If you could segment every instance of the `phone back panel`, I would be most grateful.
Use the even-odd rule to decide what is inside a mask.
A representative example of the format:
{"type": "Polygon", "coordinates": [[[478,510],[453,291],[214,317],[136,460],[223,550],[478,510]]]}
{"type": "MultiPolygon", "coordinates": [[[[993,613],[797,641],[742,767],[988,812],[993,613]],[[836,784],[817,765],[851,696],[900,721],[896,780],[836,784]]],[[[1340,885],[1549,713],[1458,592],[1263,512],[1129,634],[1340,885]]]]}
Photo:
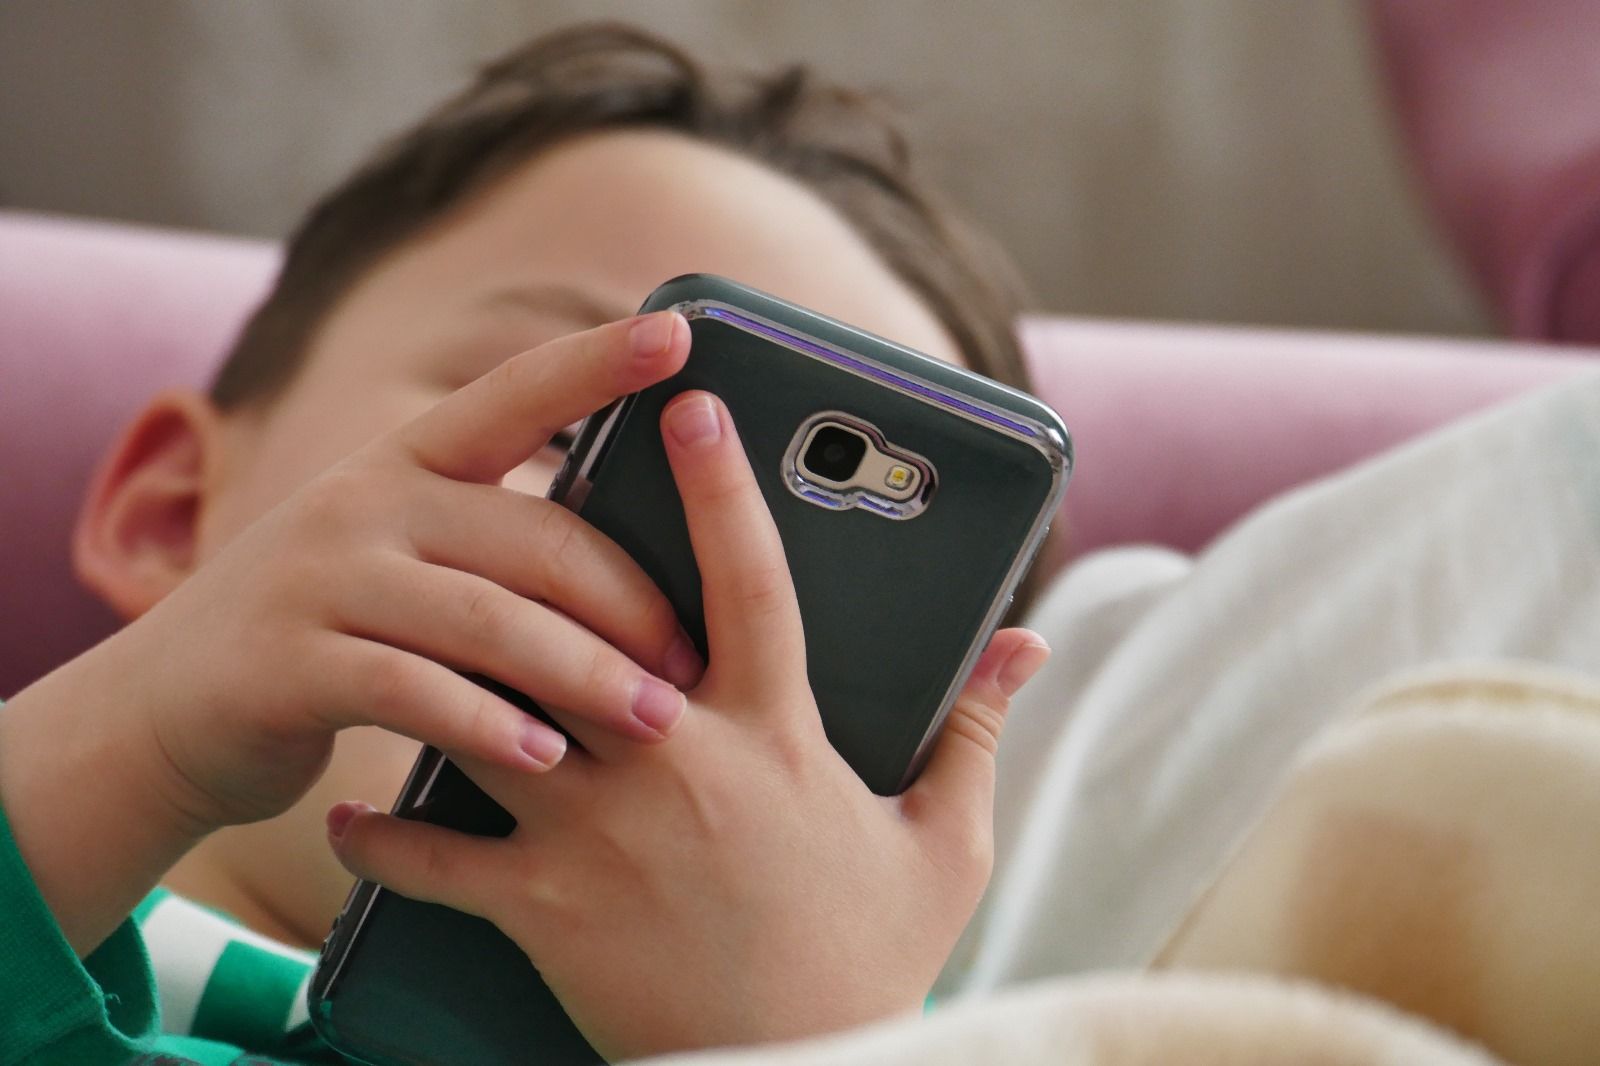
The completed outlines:
{"type": "Polygon", "coordinates": [[[1053,487],[1046,460],[1030,445],[819,360],[798,358],[763,338],[712,317],[693,318],[694,356],[679,376],[632,399],[579,513],[619,543],[665,591],[693,638],[705,647],[700,582],[680,503],[659,438],[661,409],[670,398],[691,387],[712,390],[725,399],[783,540],[804,623],[810,681],[830,740],[873,790],[888,795],[902,788],[913,757],[999,598],[1004,584],[1053,487]],[[837,512],[791,492],[780,468],[797,431],[814,413],[833,410],[866,419],[890,441],[930,460],[938,481],[925,512],[908,519],[894,520],[861,508],[837,512]]]}
{"type": "MultiPolygon", "coordinates": [[[[804,622],[809,676],[829,740],[872,790],[887,795],[903,789],[925,758],[936,725],[1001,615],[1060,498],[1071,462],[1066,433],[1053,413],[1031,398],[721,279],[689,275],[657,289],[644,310],[678,306],[690,319],[694,346],[681,373],[624,401],[609,421],[597,416],[586,424],[552,492],[626,550],[666,594],[701,651],[706,652],[699,570],[660,437],[660,411],[685,389],[704,388],[725,400],[781,536],[804,622]],[[876,426],[890,444],[927,459],[937,482],[923,512],[907,519],[821,507],[790,490],[783,464],[800,424],[821,411],[841,412],[876,426]],[[774,339],[774,324],[830,355],[866,354],[870,367],[819,356],[774,339]],[[593,452],[587,478],[579,478],[580,458],[593,452]],[[932,401],[928,393],[958,396],[955,405],[932,401]]],[[[602,1062],[568,1020],[523,953],[487,921],[359,885],[328,943],[312,989],[313,1015],[326,1037],[375,1063],[584,1064],[602,1062]]],[[[410,816],[489,836],[509,833],[512,819],[436,752],[429,751],[419,763],[397,809],[410,816]]],[[[525,698],[485,679],[496,690],[537,714],[525,698]]]]}

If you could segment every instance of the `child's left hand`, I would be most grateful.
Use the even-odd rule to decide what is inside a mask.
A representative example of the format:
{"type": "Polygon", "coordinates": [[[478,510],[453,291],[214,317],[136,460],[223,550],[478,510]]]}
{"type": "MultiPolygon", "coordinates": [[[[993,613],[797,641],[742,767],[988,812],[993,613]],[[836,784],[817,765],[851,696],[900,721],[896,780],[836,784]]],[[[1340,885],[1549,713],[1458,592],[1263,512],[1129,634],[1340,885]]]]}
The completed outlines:
{"type": "Polygon", "coordinates": [[[579,1027],[600,1051],[617,1059],[692,1047],[755,1043],[828,1031],[919,1008],[987,884],[992,858],[993,755],[1010,695],[1042,665],[1048,651],[1038,637],[1020,629],[997,633],[952,712],[926,771],[905,794],[887,799],[873,794],[828,744],[807,679],[801,621],[782,546],[724,407],[705,393],[675,399],[663,415],[664,434],[703,578],[710,661],[673,743],[648,747],[620,742],[581,722],[562,720],[584,745],[550,773],[534,778],[469,758],[459,762],[518,821],[505,840],[472,837],[345,803],[329,813],[330,832],[339,858],[352,872],[413,898],[438,902],[490,919],[528,953],[579,1027]]]}

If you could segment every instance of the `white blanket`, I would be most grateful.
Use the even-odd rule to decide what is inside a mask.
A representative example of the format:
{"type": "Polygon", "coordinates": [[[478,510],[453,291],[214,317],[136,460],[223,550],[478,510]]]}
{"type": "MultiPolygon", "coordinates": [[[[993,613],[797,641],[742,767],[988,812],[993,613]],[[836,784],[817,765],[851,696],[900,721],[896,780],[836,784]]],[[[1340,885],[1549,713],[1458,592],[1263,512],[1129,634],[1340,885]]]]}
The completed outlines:
{"type": "Polygon", "coordinates": [[[1194,560],[1156,549],[1119,549],[1084,559],[1050,588],[1031,621],[1057,653],[1016,702],[1000,747],[996,879],[939,987],[945,996],[1078,971],[1141,965],[1154,953],[1256,818],[1297,750],[1368,685],[1401,669],[1455,660],[1509,658],[1546,662],[1600,675],[1600,380],[1599,374],[1537,393],[1281,498],[1259,510],[1194,560]]]}
{"type": "Polygon", "coordinates": [[[1043,982],[939,1010],[927,1019],[902,1019],[853,1032],[786,1046],[699,1053],[649,1060],[650,1066],[1176,1066],[1504,1066],[1497,1060],[1434,1027],[1374,1002],[1280,981],[1215,976],[1108,974],[1043,982]]]}

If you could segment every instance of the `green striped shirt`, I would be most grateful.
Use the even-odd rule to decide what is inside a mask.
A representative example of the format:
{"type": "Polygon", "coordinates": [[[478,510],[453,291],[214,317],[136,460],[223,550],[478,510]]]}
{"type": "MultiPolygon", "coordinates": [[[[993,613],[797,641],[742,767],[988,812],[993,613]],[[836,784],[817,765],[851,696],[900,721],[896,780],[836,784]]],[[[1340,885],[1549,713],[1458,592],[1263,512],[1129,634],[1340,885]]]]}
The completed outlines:
{"type": "Polygon", "coordinates": [[[165,1033],[195,1037],[257,1051],[304,1052],[321,1047],[309,1024],[305,995],[316,959],[313,953],[293,948],[256,933],[228,917],[163,889],[157,889],[140,904],[133,916],[150,958],[165,1033]]]}
{"type": "Polygon", "coordinates": [[[7,819],[0,810],[0,1066],[95,1066],[126,1063],[207,1066],[284,1063],[340,1063],[344,1061],[318,1040],[306,1018],[305,991],[315,956],[265,938],[228,918],[163,889],[152,892],[102,946],[81,961],[62,935],[16,848],[7,819]]]}

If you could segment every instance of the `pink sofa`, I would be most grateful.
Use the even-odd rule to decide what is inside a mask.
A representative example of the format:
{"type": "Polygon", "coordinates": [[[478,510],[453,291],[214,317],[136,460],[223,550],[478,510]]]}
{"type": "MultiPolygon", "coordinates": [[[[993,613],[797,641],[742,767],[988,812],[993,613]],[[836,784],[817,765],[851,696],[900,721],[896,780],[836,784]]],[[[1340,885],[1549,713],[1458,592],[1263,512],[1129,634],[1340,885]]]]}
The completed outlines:
{"type": "Polygon", "coordinates": [[[1587,0],[1368,0],[1378,54],[1392,91],[1397,117],[1424,187],[1438,215],[1510,334],[1520,337],[1600,344],[1600,107],[1600,4],[1587,0]]]}
{"type": "MultiPolygon", "coordinates": [[[[1076,438],[1080,466],[1065,509],[1072,553],[1132,541],[1197,549],[1261,500],[1512,394],[1598,364],[1574,352],[1505,344],[1153,325],[1035,316],[1023,324],[1040,394],[1062,412],[1076,438]]],[[[149,394],[166,385],[202,386],[276,264],[271,244],[0,212],[0,620],[0,698],[111,631],[115,621],[71,578],[67,541],[80,493],[102,448],[149,394]]]]}

